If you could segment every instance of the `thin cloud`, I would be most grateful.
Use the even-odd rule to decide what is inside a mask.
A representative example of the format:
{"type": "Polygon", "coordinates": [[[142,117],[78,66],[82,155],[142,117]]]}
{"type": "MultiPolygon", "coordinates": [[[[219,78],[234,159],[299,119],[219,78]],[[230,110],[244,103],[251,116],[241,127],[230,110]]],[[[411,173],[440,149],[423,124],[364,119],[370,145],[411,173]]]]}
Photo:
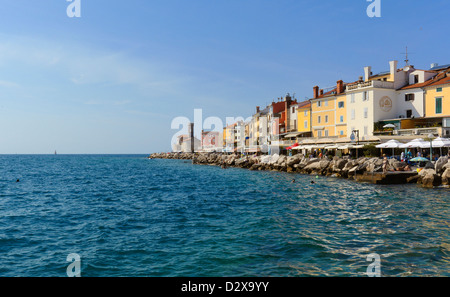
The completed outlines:
{"type": "Polygon", "coordinates": [[[20,85],[14,82],[2,80],[0,80],[0,86],[5,87],[13,87],[11,88],[19,87],[20,85]]]}

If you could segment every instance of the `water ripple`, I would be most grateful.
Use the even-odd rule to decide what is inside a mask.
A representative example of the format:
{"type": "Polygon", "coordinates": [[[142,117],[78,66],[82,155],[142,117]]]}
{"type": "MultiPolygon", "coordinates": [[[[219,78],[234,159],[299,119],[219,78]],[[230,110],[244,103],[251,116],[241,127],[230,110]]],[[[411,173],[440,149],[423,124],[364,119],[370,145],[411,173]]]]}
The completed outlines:
{"type": "Polygon", "coordinates": [[[82,258],[82,276],[364,276],[368,263],[365,258],[372,252],[381,255],[381,269],[384,276],[450,276],[449,200],[448,189],[426,190],[413,185],[383,186],[357,183],[348,180],[275,172],[264,172],[230,168],[226,170],[211,166],[198,166],[179,160],[148,160],[141,156],[0,156],[0,276],[65,276],[67,254],[78,253],[82,258]],[[290,183],[295,175],[296,183],[290,183]]]}

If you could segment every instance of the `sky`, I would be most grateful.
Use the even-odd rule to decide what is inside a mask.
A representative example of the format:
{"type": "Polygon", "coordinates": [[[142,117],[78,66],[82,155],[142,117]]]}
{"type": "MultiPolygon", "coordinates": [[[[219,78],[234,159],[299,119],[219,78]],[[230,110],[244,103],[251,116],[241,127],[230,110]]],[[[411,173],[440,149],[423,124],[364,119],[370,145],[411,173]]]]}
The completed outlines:
{"type": "Polygon", "coordinates": [[[366,11],[371,2],[364,0],[150,0],[80,0],[81,17],[68,17],[67,8],[72,3],[65,0],[2,0],[0,8],[0,154],[50,154],[56,151],[61,154],[146,154],[171,150],[170,141],[178,129],[171,129],[171,122],[178,117],[194,118],[194,109],[202,109],[203,118],[218,117],[225,123],[226,117],[249,117],[255,112],[256,106],[265,106],[290,92],[300,101],[311,98],[315,84],[323,88],[333,87],[338,79],[351,82],[362,76],[364,66],[371,66],[374,73],[389,70],[389,61],[398,59],[400,68],[404,65],[406,45],[408,49],[410,63],[418,69],[429,69],[431,63],[450,64],[448,29],[449,0],[423,1],[381,0],[381,17],[369,17],[366,11]]]}

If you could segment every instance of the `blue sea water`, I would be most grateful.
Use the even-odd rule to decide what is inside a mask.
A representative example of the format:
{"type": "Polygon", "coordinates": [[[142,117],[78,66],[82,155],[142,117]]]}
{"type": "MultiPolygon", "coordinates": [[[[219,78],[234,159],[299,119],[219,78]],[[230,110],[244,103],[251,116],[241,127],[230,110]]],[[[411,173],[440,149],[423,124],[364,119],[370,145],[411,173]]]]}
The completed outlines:
{"type": "Polygon", "coordinates": [[[274,172],[249,171],[244,169],[194,165],[190,161],[176,160],[151,160],[135,155],[1,155],[0,160],[0,276],[66,276],[67,256],[74,252],[81,256],[81,276],[186,276],[190,277],[213,276],[365,276],[368,265],[367,256],[372,253],[380,254],[381,276],[450,276],[449,189],[423,189],[415,185],[380,186],[340,179],[274,172]]]}

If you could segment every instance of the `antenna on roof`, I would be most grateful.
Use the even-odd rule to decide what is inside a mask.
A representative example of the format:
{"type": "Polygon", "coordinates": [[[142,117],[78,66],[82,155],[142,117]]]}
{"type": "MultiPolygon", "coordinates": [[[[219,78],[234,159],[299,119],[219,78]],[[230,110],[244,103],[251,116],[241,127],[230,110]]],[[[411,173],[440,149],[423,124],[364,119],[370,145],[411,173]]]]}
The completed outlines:
{"type": "Polygon", "coordinates": [[[405,63],[405,66],[410,66],[409,62],[408,53],[408,48],[406,45],[406,51],[405,53],[401,53],[405,55],[405,61],[404,59],[405,63]]]}

